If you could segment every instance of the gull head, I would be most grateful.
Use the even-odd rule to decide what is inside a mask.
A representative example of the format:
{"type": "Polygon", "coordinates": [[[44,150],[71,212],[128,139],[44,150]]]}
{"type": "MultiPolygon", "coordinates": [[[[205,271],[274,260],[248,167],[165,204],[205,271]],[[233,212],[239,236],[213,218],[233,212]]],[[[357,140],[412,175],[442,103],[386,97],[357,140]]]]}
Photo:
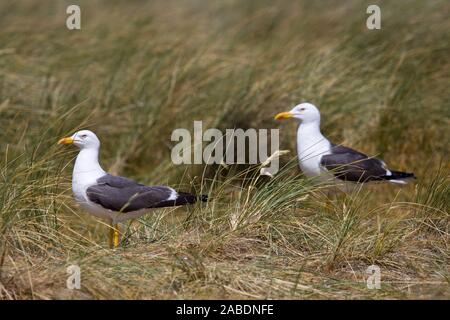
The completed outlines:
{"type": "Polygon", "coordinates": [[[88,130],[80,130],[69,137],[63,138],[58,141],[58,144],[67,145],[73,144],[81,149],[98,149],[100,146],[100,142],[98,138],[92,131],[88,130]]]}
{"type": "Polygon", "coordinates": [[[303,123],[316,122],[320,122],[320,113],[317,107],[310,103],[301,103],[296,105],[293,109],[287,112],[283,112],[279,113],[275,116],[275,120],[280,120],[290,118],[294,118],[299,120],[303,123]]]}

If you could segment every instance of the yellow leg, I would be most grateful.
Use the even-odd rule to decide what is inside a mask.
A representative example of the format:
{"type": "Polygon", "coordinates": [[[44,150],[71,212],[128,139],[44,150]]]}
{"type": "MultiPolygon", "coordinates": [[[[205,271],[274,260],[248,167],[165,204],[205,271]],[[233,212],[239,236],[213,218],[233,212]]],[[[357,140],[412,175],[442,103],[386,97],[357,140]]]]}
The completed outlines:
{"type": "Polygon", "coordinates": [[[113,240],[114,236],[114,229],[112,225],[110,225],[109,230],[109,240],[108,238],[109,247],[112,249],[114,246],[113,240]]]}
{"type": "Polygon", "coordinates": [[[112,224],[114,225],[110,225],[109,236],[109,247],[111,248],[115,248],[119,246],[120,238],[120,234],[118,224],[112,224]]]}

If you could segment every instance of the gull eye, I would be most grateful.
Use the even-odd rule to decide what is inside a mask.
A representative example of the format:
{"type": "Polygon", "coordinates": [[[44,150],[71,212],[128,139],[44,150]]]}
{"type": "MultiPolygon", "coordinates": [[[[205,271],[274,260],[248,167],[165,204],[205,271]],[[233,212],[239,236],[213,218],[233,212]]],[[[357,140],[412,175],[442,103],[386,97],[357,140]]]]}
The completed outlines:
{"type": "Polygon", "coordinates": [[[83,139],[87,138],[87,136],[88,135],[84,134],[80,137],[83,139]]]}
{"type": "Polygon", "coordinates": [[[305,108],[300,108],[300,111],[305,111],[307,109],[305,108]]]}

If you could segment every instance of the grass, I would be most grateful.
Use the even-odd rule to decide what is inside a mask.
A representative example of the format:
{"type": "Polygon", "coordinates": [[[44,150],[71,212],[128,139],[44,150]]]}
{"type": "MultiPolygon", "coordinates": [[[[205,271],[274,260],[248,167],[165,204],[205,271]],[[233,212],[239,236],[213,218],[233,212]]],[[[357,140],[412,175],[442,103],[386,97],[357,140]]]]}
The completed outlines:
{"type": "Polygon", "coordinates": [[[294,2],[286,1],[151,1],[81,1],[82,31],[68,31],[65,27],[65,1],[47,0],[45,5],[26,0],[0,3],[0,201],[0,298],[5,299],[169,299],[191,298],[296,299],[415,299],[450,299],[449,240],[449,131],[450,25],[447,1],[380,1],[383,29],[371,32],[365,28],[367,1],[294,2]],[[81,128],[91,128],[102,139],[101,160],[105,170],[151,184],[168,183],[182,189],[210,194],[211,202],[186,208],[158,210],[136,221],[120,225],[125,233],[120,249],[107,250],[107,226],[76,207],[71,194],[71,172],[76,150],[56,146],[57,139],[81,128]],[[316,186],[302,176],[295,162],[295,123],[275,123],[272,116],[302,101],[310,101],[321,108],[323,132],[335,141],[381,157],[395,169],[413,171],[420,178],[409,186],[373,185],[347,195],[328,196],[322,186],[316,186]],[[281,158],[284,167],[273,179],[257,176],[258,166],[231,166],[173,165],[170,160],[170,134],[174,128],[193,128],[193,120],[204,120],[203,128],[280,128],[281,148],[292,151],[281,158]],[[66,268],[73,263],[82,267],[81,291],[66,289],[66,268]],[[379,291],[366,289],[367,267],[373,263],[381,267],[382,286],[379,291]]]}

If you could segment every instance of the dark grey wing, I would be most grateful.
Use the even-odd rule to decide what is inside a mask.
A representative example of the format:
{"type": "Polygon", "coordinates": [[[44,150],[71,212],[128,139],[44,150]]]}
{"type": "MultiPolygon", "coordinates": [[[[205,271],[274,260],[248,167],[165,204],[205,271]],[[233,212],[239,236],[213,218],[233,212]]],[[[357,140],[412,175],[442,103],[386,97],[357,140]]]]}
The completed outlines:
{"type": "Polygon", "coordinates": [[[126,212],[136,211],[141,209],[154,208],[179,205],[176,200],[177,196],[173,189],[165,186],[148,186],[140,184],[132,180],[125,178],[107,174],[98,179],[96,184],[88,188],[86,192],[89,200],[100,205],[105,208],[115,211],[126,212]]]}
{"type": "Polygon", "coordinates": [[[320,165],[329,171],[330,171],[338,178],[342,180],[356,182],[363,182],[385,180],[388,173],[384,163],[380,160],[375,158],[371,158],[364,154],[353,149],[341,146],[333,146],[331,154],[322,156],[320,165]]]}

